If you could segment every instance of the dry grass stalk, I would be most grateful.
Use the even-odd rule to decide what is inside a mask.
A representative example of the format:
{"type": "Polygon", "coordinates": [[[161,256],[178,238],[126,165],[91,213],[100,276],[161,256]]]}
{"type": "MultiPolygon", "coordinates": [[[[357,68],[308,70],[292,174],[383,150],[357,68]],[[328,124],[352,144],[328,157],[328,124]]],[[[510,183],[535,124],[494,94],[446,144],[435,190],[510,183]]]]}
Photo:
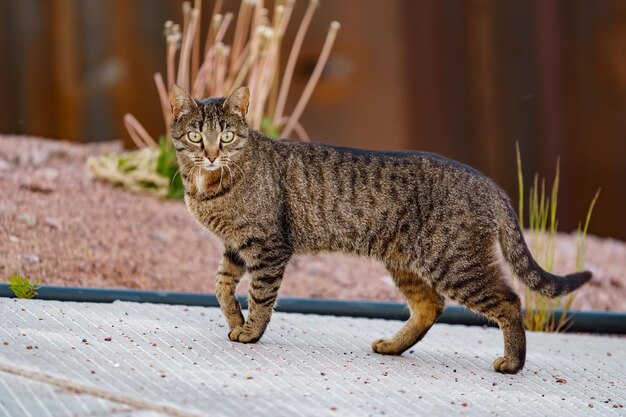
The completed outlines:
{"type": "MultiPolygon", "coordinates": [[[[301,140],[308,140],[308,136],[298,121],[310,98],[327,61],[340,25],[332,21],[316,66],[303,92],[291,114],[285,114],[285,108],[297,60],[307,31],[319,2],[318,0],[310,0],[291,47],[287,64],[281,77],[280,58],[284,45],[284,35],[291,19],[295,0],[278,0],[271,14],[262,0],[242,0],[237,18],[231,13],[222,14],[223,1],[219,0],[215,2],[210,24],[206,34],[204,48],[200,44],[200,36],[202,0],[194,0],[194,4],[185,1],[182,6],[183,16],[182,29],[171,21],[165,22],[166,53],[166,80],[159,74],[155,74],[155,81],[161,103],[166,133],[170,122],[167,91],[174,81],[197,98],[226,95],[241,85],[247,85],[252,92],[248,120],[253,128],[260,129],[267,123],[286,137],[294,131],[301,140]],[[224,40],[233,20],[235,20],[232,45],[225,45],[224,40]]],[[[158,145],[145,131],[135,118],[124,123],[137,147],[158,145]]]]}
{"type": "Polygon", "coordinates": [[[172,85],[175,81],[174,75],[175,73],[175,61],[176,53],[181,43],[182,36],[179,25],[175,24],[171,21],[166,21],[164,33],[166,40],[167,80],[168,85],[172,85]]]}
{"type": "Polygon", "coordinates": [[[298,57],[307,31],[315,11],[320,2],[311,0],[309,4],[302,21],[299,27],[293,44],[291,50],[285,70],[277,102],[274,118],[274,122],[277,123],[282,117],[288,93],[298,57]]]}
{"type": "Polygon", "coordinates": [[[136,145],[140,148],[147,146],[157,148],[158,145],[138,121],[135,117],[128,113],[124,115],[124,124],[136,145]]]}
{"type": "Polygon", "coordinates": [[[319,79],[330,54],[333,45],[340,26],[339,22],[331,22],[325,43],[314,70],[296,107],[289,119],[280,136],[289,136],[295,125],[295,124],[299,119],[307,104],[319,79]]]}
{"type": "Polygon", "coordinates": [[[155,73],[154,78],[155,82],[159,96],[162,109],[163,117],[166,125],[167,131],[167,135],[169,138],[169,126],[171,122],[171,113],[170,109],[167,105],[168,101],[168,93],[166,88],[162,77],[160,73],[155,73]]]}
{"type": "MultiPolygon", "coordinates": [[[[195,31],[193,35],[194,39],[192,51],[191,72],[191,79],[195,79],[199,67],[200,59],[200,25],[198,24],[195,31]]],[[[202,0],[195,0],[194,7],[198,12],[198,16],[201,16],[202,10],[202,0]]]]}

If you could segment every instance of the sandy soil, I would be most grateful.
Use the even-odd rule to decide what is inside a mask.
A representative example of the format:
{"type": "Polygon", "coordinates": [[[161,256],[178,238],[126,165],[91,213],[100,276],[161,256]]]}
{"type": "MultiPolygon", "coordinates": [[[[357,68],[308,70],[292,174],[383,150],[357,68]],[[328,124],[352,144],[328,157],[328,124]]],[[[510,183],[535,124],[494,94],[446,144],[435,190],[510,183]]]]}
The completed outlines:
{"type": "MultiPolygon", "coordinates": [[[[118,144],[113,142],[99,145],[77,145],[28,137],[0,136],[0,279],[5,280],[14,272],[20,272],[41,280],[44,285],[94,286],[205,292],[214,291],[214,276],[221,254],[221,245],[217,239],[200,228],[192,219],[181,202],[163,200],[133,193],[91,179],[85,167],[87,156],[118,149],[118,144]]],[[[382,300],[400,300],[401,296],[383,266],[371,261],[338,255],[296,257],[288,268],[280,294],[293,296],[382,300]]],[[[576,308],[626,311],[626,243],[614,239],[589,236],[586,267],[594,273],[593,281],[579,291],[575,304],[576,308]]],[[[558,234],[556,255],[556,272],[570,272],[575,262],[575,243],[573,234],[558,234]]],[[[247,285],[245,277],[240,291],[245,292],[247,285]]]]}

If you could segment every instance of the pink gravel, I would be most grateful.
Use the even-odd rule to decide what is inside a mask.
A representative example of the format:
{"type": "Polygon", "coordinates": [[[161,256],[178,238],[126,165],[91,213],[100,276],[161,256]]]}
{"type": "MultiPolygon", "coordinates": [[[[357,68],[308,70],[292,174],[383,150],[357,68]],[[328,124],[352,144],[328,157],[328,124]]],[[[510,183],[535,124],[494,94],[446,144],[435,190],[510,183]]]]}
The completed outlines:
{"type": "MultiPolygon", "coordinates": [[[[0,279],[7,280],[12,273],[19,272],[40,280],[45,285],[112,287],[200,292],[214,292],[214,276],[222,251],[221,243],[193,221],[182,202],[161,200],[154,197],[133,193],[92,179],[84,166],[88,156],[118,150],[120,145],[115,142],[101,144],[81,145],[21,136],[0,136],[0,279]]],[[[370,260],[334,254],[296,257],[288,267],[280,295],[308,297],[379,300],[403,300],[383,266],[370,260]]],[[[626,311],[626,243],[614,239],[588,236],[586,267],[594,273],[593,281],[578,291],[575,308],[626,311]]],[[[575,262],[575,234],[558,233],[555,272],[572,272],[575,262]]],[[[245,277],[239,292],[245,293],[248,281],[245,277]]]]}

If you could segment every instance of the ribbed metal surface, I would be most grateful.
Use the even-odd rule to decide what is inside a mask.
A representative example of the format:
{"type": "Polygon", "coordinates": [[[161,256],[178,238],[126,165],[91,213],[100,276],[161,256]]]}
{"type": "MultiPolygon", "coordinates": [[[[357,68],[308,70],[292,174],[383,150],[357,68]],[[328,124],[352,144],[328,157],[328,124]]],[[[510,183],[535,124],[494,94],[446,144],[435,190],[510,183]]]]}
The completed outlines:
{"type": "Polygon", "coordinates": [[[215,308],[120,302],[104,304],[12,299],[0,298],[0,416],[56,416],[121,415],[134,416],[337,416],[499,415],[504,416],[550,415],[568,416],[593,415],[601,416],[624,415],[626,360],[626,338],[529,333],[527,367],[518,375],[500,375],[491,370],[491,361],[502,352],[502,336],[498,329],[436,324],[422,342],[399,358],[373,354],[368,346],[374,338],[391,335],[402,323],[388,320],[276,313],[261,343],[246,345],[229,342],[222,313],[215,308]]]}

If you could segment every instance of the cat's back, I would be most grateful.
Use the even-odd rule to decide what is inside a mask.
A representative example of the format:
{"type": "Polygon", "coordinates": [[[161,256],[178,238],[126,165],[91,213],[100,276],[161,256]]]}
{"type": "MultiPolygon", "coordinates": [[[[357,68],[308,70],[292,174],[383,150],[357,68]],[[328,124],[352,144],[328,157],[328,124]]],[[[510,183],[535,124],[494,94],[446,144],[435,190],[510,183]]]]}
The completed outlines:
{"type": "Polygon", "coordinates": [[[487,188],[492,191],[500,189],[494,182],[475,168],[435,153],[419,151],[382,151],[338,146],[321,143],[309,143],[283,139],[265,144],[274,150],[285,167],[284,177],[309,175],[310,179],[322,181],[327,178],[332,181],[341,181],[341,175],[353,176],[350,182],[354,186],[367,185],[369,179],[374,180],[371,186],[382,186],[386,181],[390,186],[394,183],[404,187],[415,185],[426,185],[457,188],[487,188]]]}
{"type": "Polygon", "coordinates": [[[399,151],[375,151],[322,144],[280,140],[266,143],[279,173],[276,177],[288,204],[295,233],[306,248],[317,250],[344,250],[367,254],[373,253],[367,243],[375,236],[391,236],[408,232],[415,225],[437,224],[456,216],[467,218],[469,223],[480,222],[489,224],[494,216],[493,201],[499,198],[499,188],[477,170],[439,155],[425,152],[399,151]]]}

